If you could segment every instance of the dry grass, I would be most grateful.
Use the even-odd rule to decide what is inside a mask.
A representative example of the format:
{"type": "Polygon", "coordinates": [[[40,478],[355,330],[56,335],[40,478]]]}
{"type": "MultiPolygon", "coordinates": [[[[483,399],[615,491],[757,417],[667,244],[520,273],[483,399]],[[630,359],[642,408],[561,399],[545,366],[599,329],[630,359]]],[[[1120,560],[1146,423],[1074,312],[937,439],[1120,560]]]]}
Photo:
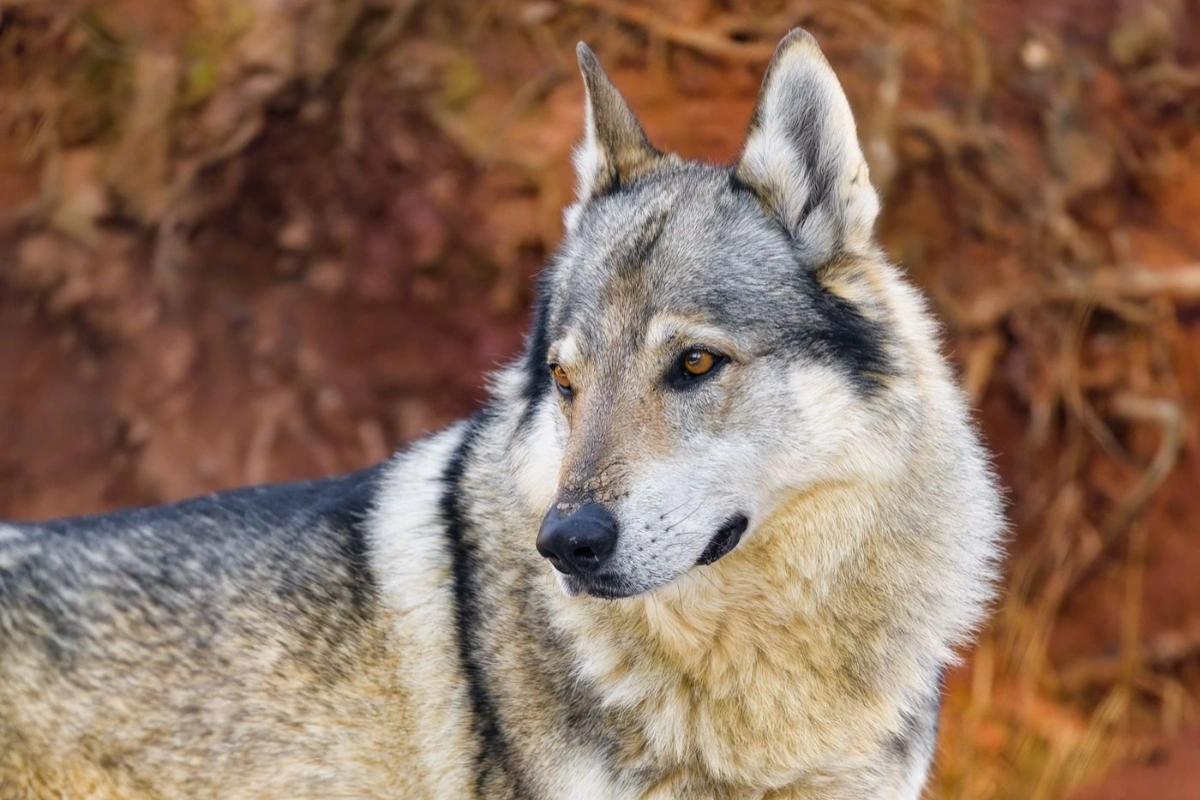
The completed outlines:
{"type": "MultiPolygon", "coordinates": [[[[345,148],[362,146],[357,76],[383,63],[408,90],[425,93],[430,120],[480,168],[515,173],[538,199],[547,246],[569,186],[539,153],[510,146],[554,126],[577,123],[557,88],[571,75],[570,45],[583,35],[615,62],[640,69],[657,94],[682,104],[682,73],[716,65],[734,77],[760,72],[780,34],[798,23],[816,29],[855,99],[875,178],[893,211],[882,235],[926,286],[947,322],[968,388],[1005,451],[1016,543],[1004,599],[966,667],[952,677],[943,722],[936,795],[947,799],[1056,798],[1121,761],[1146,754],[1157,735],[1197,723],[1197,701],[1179,668],[1200,655],[1200,628],[1144,634],[1147,555],[1161,521],[1153,512],[1156,491],[1171,479],[1187,442],[1187,407],[1179,383],[1177,307],[1200,300],[1200,264],[1154,252],[1152,268],[1122,222],[1134,205],[1168,185],[1196,134],[1200,69],[1178,61],[1178,4],[1150,4],[1117,19],[1104,40],[1065,42],[1060,29],[1023,21],[1026,5],[894,0],[639,3],[617,0],[510,3],[361,2],[319,24],[329,0],[292,4],[303,11],[262,23],[311,59],[271,59],[251,18],[206,16],[178,51],[149,64],[134,48],[115,46],[103,12],[66,12],[35,0],[6,4],[28,52],[90,58],[124,80],[94,113],[109,120],[132,108],[146,121],[135,152],[172,153],[172,164],[149,175],[143,161],[108,170],[129,147],[130,129],[103,129],[71,149],[94,148],[101,166],[64,173],[55,122],[72,109],[69,74],[59,83],[29,71],[22,91],[0,106],[0,126],[25,146],[25,159],[45,164],[46,188],[36,201],[7,214],[7,225],[58,224],[86,239],[109,209],[87,204],[105,185],[126,195],[125,214],[156,236],[156,274],[168,293],[192,229],[224,202],[198,179],[211,166],[235,159],[260,130],[269,103],[299,85],[341,85],[338,122],[345,148]],[[1053,653],[1071,599],[1102,576],[1121,592],[1117,652],[1053,653]],[[481,79],[474,49],[500,43],[536,66],[503,78],[481,79]],[[1015,432],[985,410],[999,397],[1019,423],[1015,432]],[[156,74],[188,95],[164,113],[163,84],[156,74]],[[996,45],[996,31],[1007,31],[1016,47],[996,45]]],[[[0,66],[20,60],[0,37],[0,66]]],[[[183,5],[194,11],[218,7],[198,0],[183,5]]],[[[729,121],[732,144],[743,121],[729,121]]]]}

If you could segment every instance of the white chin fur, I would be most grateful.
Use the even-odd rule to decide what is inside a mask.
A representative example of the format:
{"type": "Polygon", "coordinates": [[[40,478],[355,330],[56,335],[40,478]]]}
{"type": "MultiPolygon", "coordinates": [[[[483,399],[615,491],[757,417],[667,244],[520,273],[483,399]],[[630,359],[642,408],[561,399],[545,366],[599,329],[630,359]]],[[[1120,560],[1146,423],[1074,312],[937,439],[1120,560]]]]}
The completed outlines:
{"type": "Polygon", "coordinates": [[[574,598],[582,594],[582,589],[574,588],[570,585],[565,575],[555,571],[555,580],[561,591],[568,597],[574,598]]]}
{"type": "Polygon", "coordinates": [[[550,401],[541,404],[531,425],[521,434],[524,441],[512,450],[514,471],[518,490],[529,508],[545,510],[549,507],[557,490],[558,476],[562,458],[562,446],[560,442],[560,434],[551,415],[555,413],[550,401]]]}

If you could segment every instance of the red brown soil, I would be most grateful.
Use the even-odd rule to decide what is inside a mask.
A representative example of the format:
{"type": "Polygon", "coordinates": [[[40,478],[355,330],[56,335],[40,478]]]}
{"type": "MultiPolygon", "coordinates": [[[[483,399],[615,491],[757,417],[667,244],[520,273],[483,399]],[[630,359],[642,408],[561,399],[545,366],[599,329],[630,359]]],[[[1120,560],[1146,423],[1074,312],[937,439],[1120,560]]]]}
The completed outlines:
{"type": "MultiPolygon", "coordinates": [[[[948,327],[948,351],[978,382],[977,402],[1000,472],[1012,491],[1016,556],[1055,562],[1055,552],[1086,553],[1108,517],[1150,463],[1162,439],[1155,425],[1113,412],[1122,393],[1167,400],[1185,413],[1180,454],[1160,488],[1063,600],[1049,643],[1050,666],[1037,687],[1084,721],[1111,686],[1105,667],[1121,653],[1133,530],[1147,532],[1136,640],[1148,651],[1164,641],[1182,641],[1178,656],[1152,662],[1144,671],[1187,691],[1177,714],[1141,690],[1127,721],[1131,736],[1197,726],[1200,671],[1199,493],[1200,293],[1102,301],[1073,340],[1083,304],[1035,300],[1063,281],[1114,264],[1136,264],[1163,273],[1200,264],[1200,5],[1182,0],[1153,4],[1169,23],[1167,35],[1132,2],[1076,0],[976,4],[962,11],[963,23],[900,0],[779,14],[779,4],[687,2],[641,17],[543,3],[487,14],[429,3],[385,49],[359,47],[387,16],[369,7],[332,67],[311,79],[290,72],[262,101],[262,126],[220,158],[205,149],[218,102],[252,85],[222,71],[214,97],[185,111],[169,152],[202,160],[176,237],[151,201],[108,202],[82,229],[72,222],[106,186],[102,163],[120,136],[88,125],[104,109],[80,108],[70,89],[91,46],[78,25],[102,25],[119,39],[170,51],[188,40],[194,7],[114,0],[81,5],[88,14],[36,4],[0,15],[0,94],[26,103],[0,107],[0,517],[39,518],[166,501],[225,487],[340,472],[378,461],[391,450],[471,410],[484,395],[484,374],[519,351],[534,275],[557,241],[559,208],[570,199],[569,149],[579,133],[581,93],[569,55],[575,38],[592,42],[658,144],[691,157],[728,161],[737,151],[763,66],[759,51],[795,22],[815,30],[847,85],[864,137],[883,136],[891,156],[872,167],[886,193],[881,238],[929,294],[948,327]],[[671,40],[678,29],[710,29],[724,12],[771,26],[707,53],[671,40]],[[1112,431],[1125,455],[1111,458],[1082,428],[1072,386],[1112,431]],[[1185,71],[1177,83],[1135,83],[1155,58],[1185,71]],[[58,108],[59,142],[38,146],[38,115],[58,108]],[[878,99],[891,57],[902,75],[895,107],[878,99]],[[1068,521],[1053,536],[1043,497],[1061,500],[1068,521]],[[1052,478],[1074,447],[1080,450],[1071,482],[1052,478]],[[1067,686],[1080,664],[1102,677],[1067,686]],[[44,186],[56,180],[63,191],[48,201],[44,186]],[[1032,289],[1035,301],[1009,302],[1032,289]]],[[[1158,748],[1167,755],[1125,770],[1078,798],[1200,796],[1197,740],[1183,736],[1158,748]]]]}
{"type": "Polygon", "coordinates": [[[1154,800],[1193,800],[1200,796],[1200,735],[1181,736],[1168,747],[1156,752],[1150,763],[1123,768],[1106,778],[1102,785],[1087,786],[1071,796],[1073,800],[1142,800],[1146,798],[1154,800]]]}

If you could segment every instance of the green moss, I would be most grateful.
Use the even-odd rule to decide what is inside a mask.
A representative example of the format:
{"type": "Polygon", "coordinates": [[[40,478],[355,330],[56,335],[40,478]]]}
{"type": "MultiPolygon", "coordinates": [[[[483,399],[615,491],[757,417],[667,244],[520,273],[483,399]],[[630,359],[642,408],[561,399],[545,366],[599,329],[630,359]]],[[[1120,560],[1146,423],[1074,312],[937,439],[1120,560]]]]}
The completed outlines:
{"type": "Polygon", "coordinates": [[[467,55],[459,54],[447,66],[442,76],[440,99],[442,106],[451,109],[460,109],[476,94],[481,83],[481,77],[478,69],[474,62],[467,55]]]}
{"type": "Polygon", "coordinates": [[[199,20],[196,29],[184,42],[183,51],[184,67],[178,105],[184,109],[192,108],[204,102],[217,90],[223,62],[228,59],[239,38],[251,29],[254,21],[254,11],[252,6],[242,0],[228,0],[215,8],[215,12],[199,20]]]}
{"type": "Polygon", "coordinates": [[[128,103],[132,82],[132,61],[128,49],[98,22],[94,16],[84,15],[79,22],[88,35],[88,43],[78,61],[66,75],[63,100],[56,123],[58,138],[63,146],[69,147],[105,139],[117,127],[123,107],[128,103]]]}
{"type": "Polygon", "coordinates": [[[203,52],[199,49],[185,56],[185,64],[180,93],[178,97],[178,105],[185,109],[195,107],[209,98],[217,88],[220,52],[203,52]]]}

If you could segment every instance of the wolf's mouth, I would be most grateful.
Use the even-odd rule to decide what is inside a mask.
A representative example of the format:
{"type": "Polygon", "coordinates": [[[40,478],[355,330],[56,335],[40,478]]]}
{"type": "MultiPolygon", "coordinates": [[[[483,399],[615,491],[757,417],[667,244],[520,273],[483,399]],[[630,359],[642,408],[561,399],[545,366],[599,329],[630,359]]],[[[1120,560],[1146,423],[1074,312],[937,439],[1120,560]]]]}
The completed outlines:
{"type": "Polygon", "coordinates": [[[579,576],[559,574],[558,578],[560,585],[569,596],[576,596],[580,594],[585,594],[599,599],[614,600],[631,597],[646,590],[633,589],[617,578],[605,575],[583,578],[579,576]]]}
{"type": "Polygon", "coordinates": [[[697,561],[697,565],[707,565],[712,564],[732,551],[739,543],[748,526],[748,517],[739,514],[729,520],[714,536],[697,561]]]}

